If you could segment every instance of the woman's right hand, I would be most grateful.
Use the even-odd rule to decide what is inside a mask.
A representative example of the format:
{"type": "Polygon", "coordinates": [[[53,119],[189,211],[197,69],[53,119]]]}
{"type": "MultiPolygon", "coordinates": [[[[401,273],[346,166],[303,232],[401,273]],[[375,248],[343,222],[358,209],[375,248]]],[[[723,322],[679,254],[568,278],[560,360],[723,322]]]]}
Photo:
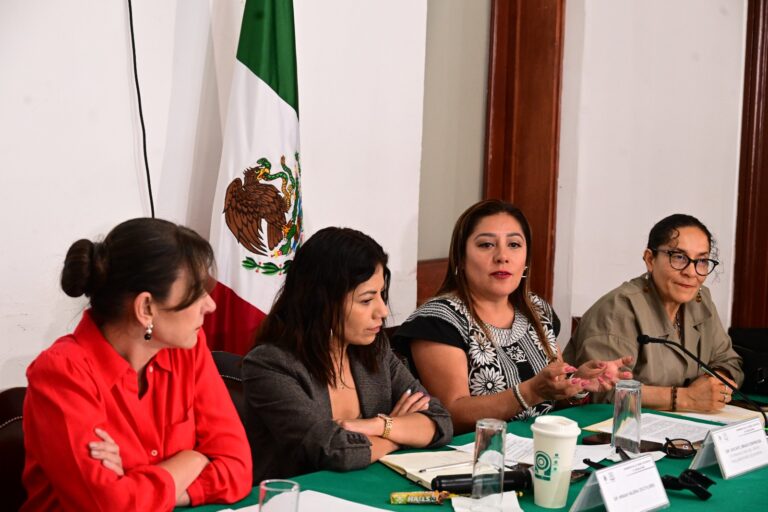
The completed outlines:
{"type": "Polygon", "coordinates": [[[98,437],[103,441],[91,442],[87,444],[92,458],[102,461],[103,466],[117,474],[117,476],[123,476],[124,472],[119,447],[107,432],[99,428],[95,428],[94,431],[98,437]]]}
{"type": "Polygon", "coordinates": [[[698,411],[712,412],[723,408],[727,402],[731,401],[731,392],[718,380],[707,375],[701,375],[691,383],[688,387],[679,389],[677,393],[683,393],[683,400],[678,399],[680,408],[698,411]]]}
{"type": "Polygon", "coordinates": [[[423,411],[429,409],[430,396],[420,391],[413,393],[408,388],[401,396],[389,415],[392,417],[403,416],[407,414],[423,411]]]}
{"type": "Polygon", "coordinates": [[[534,405],[549,400],[561,400],[566,399],[582,391],[585,383],[582,379],[577,378],[567,379],[567,374],[576,372],[578,369],[562,361],[556,361],[548,365],[532,378],[520,384],[521,391],[533,398],[529,405],[534,405]]]}

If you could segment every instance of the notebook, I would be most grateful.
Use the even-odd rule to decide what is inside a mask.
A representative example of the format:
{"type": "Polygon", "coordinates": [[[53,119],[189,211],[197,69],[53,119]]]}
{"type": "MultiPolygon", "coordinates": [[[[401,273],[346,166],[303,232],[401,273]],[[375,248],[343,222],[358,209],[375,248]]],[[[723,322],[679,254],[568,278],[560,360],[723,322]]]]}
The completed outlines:
{"type": "Polygon", "coordinates": [[[398,454],[389,454],[378,460],[388,467],[405,476],[410,480],[427,489],[431,489],[431,482],[435,477],[443,475],[468,474],[472,472],[474,454],[455,450],[448,451],[438,451],[398,454]],[[452,467],[442,467],[450,465],[452,467]]]}

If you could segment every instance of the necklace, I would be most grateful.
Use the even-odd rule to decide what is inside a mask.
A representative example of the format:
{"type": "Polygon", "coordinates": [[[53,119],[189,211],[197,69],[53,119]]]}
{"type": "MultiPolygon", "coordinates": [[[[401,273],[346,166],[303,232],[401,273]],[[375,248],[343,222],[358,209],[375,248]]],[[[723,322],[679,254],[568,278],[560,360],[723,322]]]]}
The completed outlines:
{"type": "Polygon", "coordinates": [[[679,339],[682,340],[681,314],[681,310],[679,308],[675,316],[674,325],[676,331],[679,339]]]}

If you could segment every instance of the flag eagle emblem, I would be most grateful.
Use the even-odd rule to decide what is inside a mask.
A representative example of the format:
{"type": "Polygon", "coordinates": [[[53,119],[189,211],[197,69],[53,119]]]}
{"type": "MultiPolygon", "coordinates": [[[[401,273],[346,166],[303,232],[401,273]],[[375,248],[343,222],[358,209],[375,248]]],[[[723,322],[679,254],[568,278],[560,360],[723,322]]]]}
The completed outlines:
{"type": "MultiPolygon", "coordinates": [[[[297,178],[289,167],[285,166],[285,156],[280,160],[282,171],[273,173],[271,163],[265,158],[259,158],[256,166],[243,170],[243,179],[237,177],[228,185],[225,196],[224,213],[226,224],[239,243],[251,253],[262,256],[287,256],[295,250],[301,238],[301,203],[297,178]],[[282,180],[280,189],[267,182],[282,180]],[[266,246],[264,240],[264,226],[266,226],[266,246]]],[[[251,258],[246,258],[242,265],[247,268],[263,268],[251,258]]],[[[301,172],[296,153],[297,175],[301,172]]],[[[262,270],[270,269],[273,265],[268,264],[262,270]]]]}

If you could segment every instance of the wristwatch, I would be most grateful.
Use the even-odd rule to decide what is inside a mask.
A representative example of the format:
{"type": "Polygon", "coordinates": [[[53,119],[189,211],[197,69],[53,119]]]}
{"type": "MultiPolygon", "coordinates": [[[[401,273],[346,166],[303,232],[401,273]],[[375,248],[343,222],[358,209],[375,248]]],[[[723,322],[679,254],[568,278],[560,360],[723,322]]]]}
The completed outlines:
{"type": "Polygon", "coordinates": [[[385,439],[389,438],[391,432],[393,421],[391,417],[380,412],[377,416],[384,420],[384,429],[381,437],[385,439]]]}

